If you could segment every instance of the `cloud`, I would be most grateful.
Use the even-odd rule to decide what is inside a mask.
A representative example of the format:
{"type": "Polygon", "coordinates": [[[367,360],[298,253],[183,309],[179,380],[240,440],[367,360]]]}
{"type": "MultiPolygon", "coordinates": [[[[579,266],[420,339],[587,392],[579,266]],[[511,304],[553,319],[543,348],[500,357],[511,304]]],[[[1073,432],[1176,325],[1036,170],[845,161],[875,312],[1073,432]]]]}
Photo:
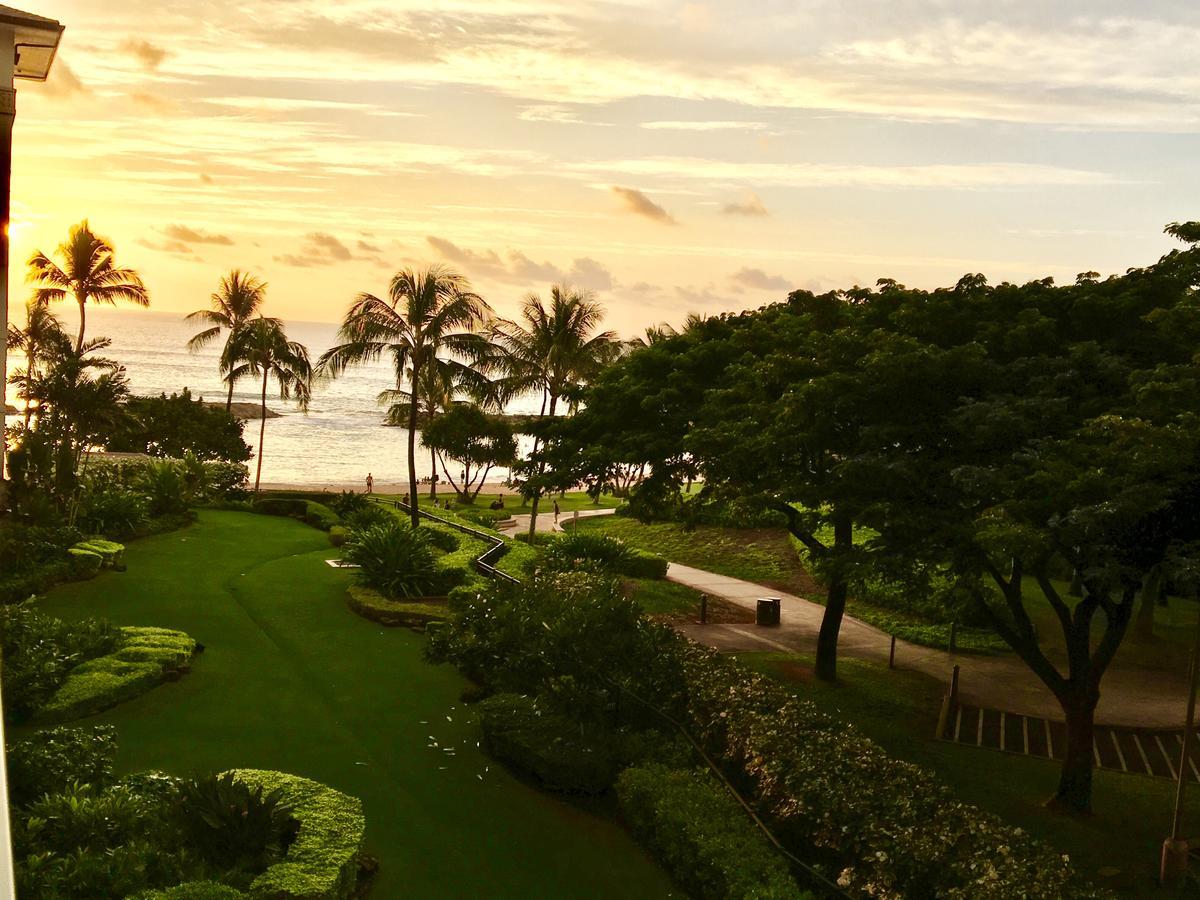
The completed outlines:
{"type": "Polygon", "coordinates": [[[122,50],[135,58],[146,71],[152,72],[157,70],[169,54],[166,50],[146,40],[138,39],[130,39],[120,46],[122,50]]]}
{"type": "Polygon", "coordinates": [[[744,267],[730,276],[730,281],[736,285],[746,288],[768,290],[789,290],[792,286],[789,280],[781,276],[768,275],[763,269],[744,267]]]}
{"type": "Polygon", "coordinates": [[[187,244],[177,240],[153,241],[141,237],[134,242],[138,245],[155,251],[167,253],[194,261],[201,260],[187,244]]]}
{"type": "Polygon", "coordinates": [[[709,131],[738,130],[763,131],[769,127],[768,123],[753,121],[682,120],[684,121],[667,120],[642,122],[640,128],[654,130],[676,130],[705,132],[709,131]]]}
{"type": "Polygon", "coordinates": [[[567,270],[549,262],[537,262],[520,251],[510,250],[503,256],[494,250],[472,251],[443,238],[428,235],[427,242],[441,257],[460,266],[476,277],[488,277],[509,282],[526,285],[533,283],[567,283],[590,290],[611,291],[617,283],[611,272],[603,263],[588,257],[576,258],[567,270]]]}
{"type": "Polygon", "coordinates": [[[751,192],[743,203],[730,203],[723,206],[722,213],[726,215],[736,215],[752,217],[760,217],[769,216],[769,212],[757,194],[751,192]]]}
{"type": "Polygon", "coordinates": [[[635,214],[640,215],[665,224],[676,225],[677,221],[662,207],[652,201],[642,191],[624,187],[614,186],[610,189],[622,202],[626,210],[635,214]]]}
{"type": "Polygon", "coordinates": [[[160,230],[169,238],[185,244],[209,244],[229,246],[235,242],[227,235],[202,231],[182,224],[171,224],[160,230]]]}
{"type": "Polygon", "coordinates": [[[198,177],[201,182],[206,185],[211,185],[215,183],[215,182],[211,175],[204,173],[200,173],[198,177]]]}
{"type": "Polygon", "coordinates": [[[384,266],[385,262],[379,254],[380,250],[360,240],[357,244],[358,248],[365,251],[362,255],[354,254],[347,245],[333,234],[326,232],[311,232],[302,237],[301,252],[280,254],[274,257],[275,262],[299,268],[309,268],[332,265],[354,261],[365,261],[384,266]]]}
{"type": "Polygon", "coordinates": [[[357,248],[362,251],[367,253],[376,254],[382,253],[382,248],[378,246],[361,239],[359,239],[356,244],[357,248]]]}
{"type": "Polygon", "coordinates": [[[522,109],[518,117],[522,121],[603,126],[609,127],[612,123],[591,121],[580,118],[578,113],[572,108],[556,104],[535,104],[522,109]]]}
{"type": "Polygon", "coordinates": [[[87,95],[91,93],[87,87],[79,78],[71,67],[60,57],[55,60],[50,76],[41,87],[41,91],[47,96],[57,99],[68,99],[79,96],[87,95]]]}

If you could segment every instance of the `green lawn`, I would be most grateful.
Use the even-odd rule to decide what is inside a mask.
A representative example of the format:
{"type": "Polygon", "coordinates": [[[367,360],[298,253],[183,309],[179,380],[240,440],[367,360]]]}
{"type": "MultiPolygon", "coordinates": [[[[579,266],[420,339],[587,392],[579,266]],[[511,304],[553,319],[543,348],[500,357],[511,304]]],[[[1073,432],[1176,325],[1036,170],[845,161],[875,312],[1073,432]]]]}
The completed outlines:
{"type": "Polygon", "coordinates": [[[403,629],[387,629],[357,617],[345,607],[344,590],[350,576],[324,565],[324,558],[336,556],[323,533],[286,518],[202,510],[197,526],[130,544],[127,553],[128,571],[54,589],[41,603],[48,612],[65,618],[98,615],[123,625],[155,625],[185,630],[207,647],[190,674],[89,721],[113,723],[119,730],[121,771],[157,768],[180,774],[238,767],[274,768],[310,777],[364,799],[368,824],[368,848],[381,862],[374,897],[666,897],[673,891],[666,877],[614,822],[524,786],[481,753],[475,715],[457,699],[465,683],[452,668],[431,666],[421,661],[421,636],[403,629]]]}
{"type": "MultiPolygon", "coordinates": [[[[620,507],[625,501],[621,498],[603,494],[597,503],[585,492],[568,492],[565,496],[551,495],[543,497],[539,504],[539,512],[551,512],[556,498],[563,513],[577,510],[620,507]]],[[[511,514],[529,514],[532,510],[517,491],[504,490],[505,511],[511,514]]],[[[453,489],[446,485],[438,484],[437,504],[441,505],[449,497],[453,509],[457,504],[453,489]]],[[[480,493],[474,504],[475,508],[487,508],[495,498],[495,494],[484,494],[480,493]]],[[[429,496],[429,485],[424,485],[420,491],[420,504],[422,508],[433,508],[429,496]]],[[[379,495],[392,499],[402,499],[402,495],[379,495]]]]}
{"type": "MultiPolygon", "coordinates": [[[[1096,882],[1131,898],[1197,896],[1185,891],[1177,893],[1158,888],[1156,881],[1162,841],[1169,831],[1175,784],[1167,779],[1096,771],[1094,792],[1095,815],[1083,819],[1047,812],[1042,802],[1053,793],[1059,769],[1056,763],[932,740],[944,685],[918,673],[887,669],[884,665],[846,658],[839,659],[840,683],[831,685],[812,678],[812,657],[772,653],[741,653],[736,657],[752,668],[782,680],[823,709],[854,724],[894,755],[935,771],[959,797],[1025,829],[1072,857],[1078,867],[1096,882]]],[[[1187,835],[1200,834],[1200,789],[1193,785],[1188,805],[1187,835]]]]}

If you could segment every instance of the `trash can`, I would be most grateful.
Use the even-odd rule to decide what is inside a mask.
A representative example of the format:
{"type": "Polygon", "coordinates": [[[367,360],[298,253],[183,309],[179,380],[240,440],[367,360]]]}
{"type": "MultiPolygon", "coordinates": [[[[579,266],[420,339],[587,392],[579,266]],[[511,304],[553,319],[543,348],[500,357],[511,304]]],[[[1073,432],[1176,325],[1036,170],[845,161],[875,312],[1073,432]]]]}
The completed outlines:
{"type": "Polygon", "coordinates": [[[757,601],[757,607],[756,624],[760,626],[778,626],[780,623],[780,616],[781,598],[759,598],[757,601]]]}

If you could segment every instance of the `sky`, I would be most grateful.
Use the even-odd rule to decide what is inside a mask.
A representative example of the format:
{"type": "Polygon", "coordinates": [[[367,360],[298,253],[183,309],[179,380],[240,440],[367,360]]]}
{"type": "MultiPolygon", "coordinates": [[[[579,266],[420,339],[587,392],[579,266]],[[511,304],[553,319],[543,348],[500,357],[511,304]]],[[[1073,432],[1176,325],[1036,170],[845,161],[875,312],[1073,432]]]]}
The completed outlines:
{"type": "Polygon", "coordinates": [[[382,294],[395,270],[442,261],[465,273],[500,315],[513,315],[523,295],[563,281],[596,291],[620,334],[782,299],[791,289],[829,290],[891,278],[918,288],[952,284],[965,272],[983,272],[992,282],[1115,272],[1152,262],[1174,245],[1161,229],[1171,221],[1200,218],[1200,5],[1190,0],[1039,0],[776,0],[701,2],[318,0],[50,0],[26,8],[67,26],[54,72],[47,84],[19,83],[13,182],[13,261],[18,265],[36,249],[51,251],[82,218],[116,244],[118,261],[143,273],[156,309],[185,312],[204,306],[223,272],[237,266],[269,282],[268,312],[287,318],[335,322],[359,291],[382,294]]]}

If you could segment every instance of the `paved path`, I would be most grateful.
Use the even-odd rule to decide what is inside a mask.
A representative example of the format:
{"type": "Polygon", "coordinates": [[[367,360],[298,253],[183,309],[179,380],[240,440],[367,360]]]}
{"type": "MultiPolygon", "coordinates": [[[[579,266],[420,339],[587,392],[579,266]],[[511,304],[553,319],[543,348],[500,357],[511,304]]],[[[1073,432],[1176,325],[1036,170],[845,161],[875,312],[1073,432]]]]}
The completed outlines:
{"type": "MultiPolygon", "coordinates": [[[[559,513],[559,522],[555,522],[553,511],[550,512],[539,512],[538,516],[537,531],[542,532],[559,532],[563,531],[562,525],[571,522],[575,511],[559,513]]],[[[512,524],[500,529],[501,533],[511,536],[518,533],[526,533],[529,528],[531,516],[527,514],[512,516],[512,524]]],[[[612,514],[616,512],[616,508],[592,508],[577,510],[580,518],[612,514]]]]}
{"type": "MultiPolygon", "coordinates": [[[[824,607],[811,601],[752,583],[673,563],[668,567],[668,579],[753,610],[759,597],[781,597],[781,626],[761,627],[751,624],[685,624],[679,629],[694,640],[725,651],[769,650],[814,653],[824,607]]],[[[960,665],[960,696],[962,703],[1055,720],[1062,719],[1061,708],[1051,693],[1016,656],[983,656],[942,651],[896,640],[896,668],[918,670],[947,684],[953,665],[960,665]]],[[[1097,723],[1144,728],[1181,728],[1186,718],[1186,672],[1173,677],[1162,672],[1119,666],[1119,659],[1103,678],[1097,723]]],[[[888,662],[890,635],[847,615],[842,622],[838,655],[888,662]]]]}

